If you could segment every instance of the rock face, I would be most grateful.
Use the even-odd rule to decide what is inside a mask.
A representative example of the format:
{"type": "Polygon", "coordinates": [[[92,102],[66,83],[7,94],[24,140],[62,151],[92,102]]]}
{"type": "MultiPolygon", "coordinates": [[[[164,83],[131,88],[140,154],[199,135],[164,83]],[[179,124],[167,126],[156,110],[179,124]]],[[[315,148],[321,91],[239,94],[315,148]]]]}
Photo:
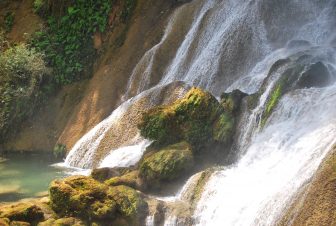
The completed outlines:
{"type": "Polygon", "coordinates": [[[311,65],[307,71],[303,73],[298,82],[298,87],[303,88],[320,87],[324,87],[332,83],[333,81],[334,80],[329,72],[328,68],[321,62],[314,63],[316,64],[311,65]]]}
{"type": "Polygon", "coordinates": [[[332,225],[336,225],[336,146],[331,153],[324,161],[321,165],[318,171],[315,175],[311,182],[307,185],[299,196],[284,214],[283,218],[278,225],[290,225],[294,226],[313,225],[327,226],[332,225]]]}
{"type": "Polygon", "coordinates": [[[177,144],[171,145],[159,150],[159,151],[144,158],[140,165],[140,175],[149,185],[155,184],[159,184],[160,181],[169,181],[173,180],[177,178],[182,174],[191,169],[194,163],[193,154],[191,150],[191,146],[186,142],[182,142],[177,144]]]}
{"type": "Polygon", "coordinates": [[[74,216],[91,221],[101,221],[114,220],[118,218],[123,218],[130,222],[142,222],[142,219],[146,216],[148,208],[147,204],[143,199],[140,193],[129,187],[125,186],[120,186],[110,187],[104,184],[98,182],[89,177],[79,176],[75,176],[60,180],[53,181],[49,189],[51,206],[54,211],[60,216],[74,216]]]}
{"type": "MultiPolygon", "coordinates": [[[[117,25],[113,22],[115,18],[115,12],[111,12],[108,31],[102,34],[102,46],[99,50],[97,58],[93,70],[92,79],[71,85],[61,90],[60,93],[48,100],[48,104],[40,110],[30,119],[22,125],[18,134],[10,140],[6,140],[3,149],[20,151],[23,150],[38,150],[51,151],[56,143],[65,144],[68,150],[86,133],[110,114],[121,102],[122,96],[127,88],[128,81],[134,68],[146,51],[158,43],[162,36],[168,18],[176,7],[181,4],[175,1],[157,0],[138,0],[136,8],[128,24],[121,23],[117,25]]],[[[19,41],[23,40],[27,32],[30,36],[35,30],[40,28],[38,16],[34,14],[32,8],[33,0],[26,1],[9,1],[14,3],[19,6],[12,9],[20,8],[16,15],[12,34],[10,35],[12,40],[19,41]],[[15,31],[23,31],[19,34],[15,35],[15,31]],[[31,17],[27,20],[27,13],[31,17]]],[[[56,5],[60,7],[56,0],[56,5]]]]}

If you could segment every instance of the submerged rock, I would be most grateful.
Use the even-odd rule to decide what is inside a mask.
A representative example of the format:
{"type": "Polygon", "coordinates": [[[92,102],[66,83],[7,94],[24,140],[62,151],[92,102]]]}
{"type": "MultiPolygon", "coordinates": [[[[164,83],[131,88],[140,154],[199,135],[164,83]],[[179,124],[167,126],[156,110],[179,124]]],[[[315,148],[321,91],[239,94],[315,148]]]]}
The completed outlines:
{"type": "Polygon", "coordinates": [[[150,185],[157,185],[161,181],[170,181],[177,178],[187,171],[191,169],[193,165],[194,161],[193,155],[191,147],[187,142],[182,142],[177,144],[171,145],[161,149],[153,154],[150,155],[144,158],[140,164],[140,176],[150,185]]]}
{"type": "Polygon", "coordinates": [[[8,218],[11,222],[14,221],[20,221],[32,223],[36,223],[44,219],[44,214],[41,209],[41,208],[35,205],[36,204],[24,203],[19,203],[15,204],[6,206],[1,206],[0,213],[0,218],[8,218]]]}

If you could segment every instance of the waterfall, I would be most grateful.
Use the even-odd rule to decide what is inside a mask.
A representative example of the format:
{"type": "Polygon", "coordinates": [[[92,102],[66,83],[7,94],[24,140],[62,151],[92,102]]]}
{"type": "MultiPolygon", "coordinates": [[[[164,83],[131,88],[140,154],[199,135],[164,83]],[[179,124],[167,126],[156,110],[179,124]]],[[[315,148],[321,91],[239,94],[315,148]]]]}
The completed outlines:
{"type": "MultiPolygon", "coordinates": [[[[182,81],[189,85],[200,86],[217,96],[223,92],[238,89],[249,94],[259,94],[259,101],[253,110],[246,110],[244,119],[240,122],[236,154],[238,160],[232,165],[214,172],[206,184],[204,190],[193,214],[193,225],[274,225],[298,191],[312,176],[336,140],[336,85],[331,83],[328,87],[295,88],[283,95],[265,124],[261,126],[260,121],[274,86],[288,69],[294,68],[299,64],[304,72],[312,64],[322,62],[331,74],[336,78],[336,4],[335,0],[193,0],[175,10],[168,23],[161,40],[146,53],[135,67],[130,77],[127,91],[123,97],[125,102],[108,117],[79,140],[67,157],[66,164],[83,168],[94,168],[93,160],[107,134],[114,124],[119,123],[124,115],[128,115],[129,109],[145,97],[151,99],[144,109],[170,101],[159,101],[162,92],[157,91],[171,82],[182,81]]],[[[127,140],[104,152],[97,166],[127,166],[135,164],[140,158],[148,142],[138,137],[138,132],[135,128],[127,140]]],[[[166,211],[164,225],[181,225],[179,217],[172,211],[166,211]]],[[[182,200],[181,192],[175,196],[160,200],[168,202],[182,200]]],[[[148,216],[146,225],[154,225],[154,217],[148,216]]],[[[193,185],[189,180],[183,190],[193,185]]]]}

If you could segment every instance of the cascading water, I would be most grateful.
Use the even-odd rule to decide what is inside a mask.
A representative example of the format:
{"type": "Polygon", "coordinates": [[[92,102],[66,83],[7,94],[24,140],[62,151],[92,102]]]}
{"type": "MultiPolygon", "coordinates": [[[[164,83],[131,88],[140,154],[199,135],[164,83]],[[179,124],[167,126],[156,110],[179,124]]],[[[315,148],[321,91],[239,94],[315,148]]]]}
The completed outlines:
{"type": "MultiPolygon", "coordinates": [[[[273,225],[301,186],[310,179],[331,147],[336,141],[336,108],[334,104],[336,100],[336,85],[317,88],[294,88],[284,95],[265,124],[261,125],[260,121],[274,86],[288,69],[302,64],[302,73],[311,65],[322,61],[332,76],[336,77],[336,59],[335,55],[336,43],[336,0],[247,0],[195,0],[177,9],[170,20],[161,41],[145,54],[133,71],[124,98],[135,96],[136,101],[154,85],[162,86],[174,81],[181,80],[190,85],[200,86],[217,95],[224,91],[239,89],[249,94],[259,93],[259,103],[252,112],[245,112],[246,117],[240,123],[237,147],[237,162],[228,168],[214,172],[207,184],[193,216],[195,225],[273,225]],[[284,60],[277,68],[273,66],[284,60]]],[[[86,135],[78,142],[67,157],[66,164],[92,169],[92,158],[106,133],[113,123],[119,120],[125,110],[134,104],[134,98],[123,103],[115,112],[86,135]]],[[[118,166],[113,164],[118,161],[124,165],[135,164],[147,144],[141,140],[114,149],[101,164],[101,166],[118,166]],[[128,151],[134,152],[128,155],[128,151]]],[[[166,213],[166,225],[183,225],[174,214],[166,213]]],[[[146,225],[153,225],[153,217],[149,216],[146,225]]],[[[178,194],[174,200],[182,198],[178,194]]],[[[153,95],[155,100],[160,95],[153,95]]]]}
{"type": "Polygon", "coordinates": [[[336,140],[336,108],[333,103],[336,99],[336,85],[323,89],[314,88],[294,91],[283,97],[276,110],[265,128],[254,137],[246,153],[235,166],[225,170],[216,172],[209,181],[199,203],[195,216],[198,225],[273,225],[297,190],[309,179],[316,170],[322,160],[336,140]]]}

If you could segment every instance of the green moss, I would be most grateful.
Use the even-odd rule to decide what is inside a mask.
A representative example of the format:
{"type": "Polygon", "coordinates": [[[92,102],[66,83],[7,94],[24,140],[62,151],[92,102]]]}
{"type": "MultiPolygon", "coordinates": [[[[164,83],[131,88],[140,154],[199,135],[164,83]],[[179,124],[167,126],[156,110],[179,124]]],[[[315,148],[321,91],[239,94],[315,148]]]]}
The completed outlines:
{"type": "Polygon", "coordinates": [[[161,181],[169,181],[177,178],[193,166],[193,156],[190,145],[186,142],[182,142],[174,145],[168,146],[153,154],[143,159],[140,165],[140,175],[145,181],[153,183],[153,186],[161,181]]]}
{"type": "Polygon", "coordinates": [[[233,137],[234,127],[234,117],[227,113],[222,113],[219,117],[219,118],[215,123],[213,129],[213,136],[216,141],[224,143],[228,143],[230,142],[232,137],[233,137]]]}
{"type": "Polygon", "coordinates": [[[284,93],[283,88],[284,84],[284,80],[280,80],[275,87],[272,92],[268,101],[267,102],[265,109],[262,116],[261,126],[263,127],[265,125],[267,120],[270,116],[277,105],[283,94],[284,93]]]}
{"type": "Polygon", "coordinates": [[[202,172],[199,178],[196,183],[193,191],[192,192],[191,200],[192,202],[192,206],[194,209],[200,199],[202,194],[204,190],[204,188],[208,180],[212,174],[213,173],[213,169],[209,169],[207,170],[202,172]]]}

